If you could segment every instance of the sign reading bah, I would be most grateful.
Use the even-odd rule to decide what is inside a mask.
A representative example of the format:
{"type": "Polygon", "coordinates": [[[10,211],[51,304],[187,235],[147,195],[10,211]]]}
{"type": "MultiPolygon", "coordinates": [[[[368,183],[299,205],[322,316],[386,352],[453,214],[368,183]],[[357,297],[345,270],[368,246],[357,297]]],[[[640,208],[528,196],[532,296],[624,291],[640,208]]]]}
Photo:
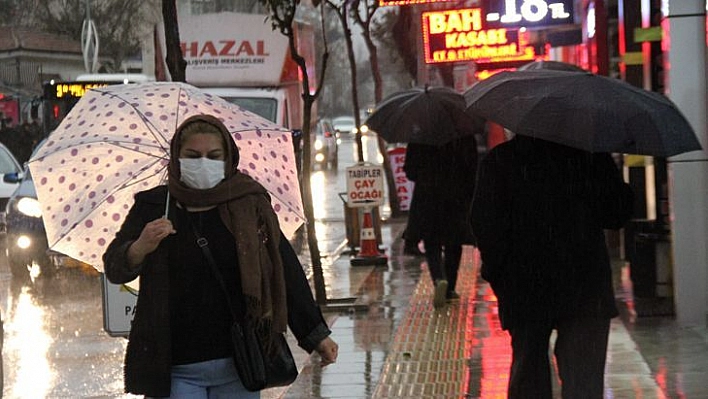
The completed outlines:
{"type": "Polygon", "coordinates": [[[485,24],[485,28],[520,28],[524,27],[529,28],[555,25],[570,24],[574,24],[573,0],[484,0],[485,24]]]}
{"type": "MultiPolygon", "coordinates": [[[[482,0],[481,4],[484,10],[485,28],[528,28],[575,23],[573,6],[574,0],[482,0]]],[[[451,0],[379,0],[379,6],[400,6],[433,3],[440,3],[451,2],[451,0]]]]}

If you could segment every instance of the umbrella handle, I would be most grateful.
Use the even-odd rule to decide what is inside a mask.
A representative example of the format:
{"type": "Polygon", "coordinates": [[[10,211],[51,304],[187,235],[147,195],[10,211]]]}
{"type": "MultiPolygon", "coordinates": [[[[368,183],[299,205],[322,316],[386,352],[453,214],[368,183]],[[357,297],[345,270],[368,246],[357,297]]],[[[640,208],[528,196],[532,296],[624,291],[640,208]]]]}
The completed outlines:
{"type": "Polygon", "coordinates": [[[166,200],[165,210],[163,218],[166,219],[168,219],[169,203],[170,197],[170,193],[168,189],[167,193],[166,200]]]}

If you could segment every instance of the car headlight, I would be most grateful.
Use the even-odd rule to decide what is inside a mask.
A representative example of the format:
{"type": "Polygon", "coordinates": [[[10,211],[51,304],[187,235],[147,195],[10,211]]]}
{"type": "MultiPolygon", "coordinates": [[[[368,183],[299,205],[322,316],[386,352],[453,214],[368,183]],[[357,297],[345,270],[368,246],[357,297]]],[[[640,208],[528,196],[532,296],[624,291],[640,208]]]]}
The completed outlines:
{"type": "Polygon", "coordinates": [[[369,129],[367,125],[365,124],[360,127],[361,134],[362,133],[367,133],[369,129]]]}
{"type": "Polygon", "coordinates": [[[38,218],[42,216],[41,206],[38,200],[33,198],[27,197],[22,197],[17,203],[17,207],[18,211],[27,216],[34,217],[38,218]]]}
{"type": "Polygon", "coordinates": [[[321,139],[316,139],[314,143],[314,146],[315,150],[320,150],[322,149],[324,145],[321,139]]]}
{"type": "Polygon", "coordinates": [[[25,235],[22,235],[17,238],[16,244],[18,248],[25,249],[29,248],[32,244],[32,240],[29,236],[25,235]]]}

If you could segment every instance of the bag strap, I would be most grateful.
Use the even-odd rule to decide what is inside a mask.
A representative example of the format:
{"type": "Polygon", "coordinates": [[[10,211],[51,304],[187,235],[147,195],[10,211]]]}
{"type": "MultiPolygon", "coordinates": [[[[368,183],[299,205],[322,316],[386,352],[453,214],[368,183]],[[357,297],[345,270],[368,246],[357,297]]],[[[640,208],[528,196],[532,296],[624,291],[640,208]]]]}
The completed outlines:
{"type": "Polygon", "coordinates": [[[219,282],[223,292],[224,292],[232,317],[234,321],[238,321],[233,305],[230,294],[222,275],[217,266],[212,253],[208,245],[208,241],[197,229],[190,214],[188,213],[189,224],[195,236],[197,245],[199,246],[203,253],[215,276],[219,282]]]}

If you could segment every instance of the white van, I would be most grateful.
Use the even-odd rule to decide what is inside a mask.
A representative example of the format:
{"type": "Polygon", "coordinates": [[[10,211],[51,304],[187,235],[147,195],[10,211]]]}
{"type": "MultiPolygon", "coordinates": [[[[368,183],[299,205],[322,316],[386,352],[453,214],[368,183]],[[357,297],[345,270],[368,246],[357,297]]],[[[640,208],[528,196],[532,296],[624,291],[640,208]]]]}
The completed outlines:
{"type": "Polygon", "coordinates": [[[229,102],[237,105],[277,124],[284,127],[292,128],[290,118],[289,102],[286,91],[282,88],[258,87],[201,87],[200,89],[205,92],[222,98],[229,102]]]}
{"type": "Polygon", "coordinates": [[[85,74],[79,75],[76,79],[76,81],[83,82],[100,82],[121,83],[125,84],[130,83],[138,83],[155,81],[155,78],[144,74],[128,73],[98,73],[96,74],[85,74]]]}

